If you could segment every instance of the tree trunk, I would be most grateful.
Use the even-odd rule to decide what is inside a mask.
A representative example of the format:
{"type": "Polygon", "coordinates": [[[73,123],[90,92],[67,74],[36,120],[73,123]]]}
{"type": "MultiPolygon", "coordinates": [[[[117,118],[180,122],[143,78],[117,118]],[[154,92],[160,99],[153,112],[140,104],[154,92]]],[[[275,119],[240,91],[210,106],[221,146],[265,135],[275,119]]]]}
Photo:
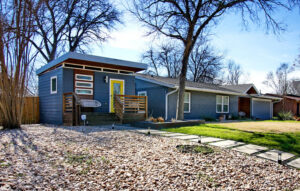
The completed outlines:
{"type": "Polygon", "coordinates": [[[180,76],[179,81],[179,87],[177,103],[176,119],[179,120],[183,120],[184,118],[184,99],[185,85],[186,79],[187,69],[189,58],[192,48],[191,43],[188,43],[185,47],[184,53],[182,61],[182,67],[180,76]]]}

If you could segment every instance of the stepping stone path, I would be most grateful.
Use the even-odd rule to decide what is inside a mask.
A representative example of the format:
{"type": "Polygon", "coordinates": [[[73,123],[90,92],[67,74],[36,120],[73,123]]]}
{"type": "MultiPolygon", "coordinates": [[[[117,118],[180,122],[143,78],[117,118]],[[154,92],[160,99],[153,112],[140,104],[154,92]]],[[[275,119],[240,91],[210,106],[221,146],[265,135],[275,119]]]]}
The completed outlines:
{"type": "Polygon", "coordinates": [[[209,145],[216,146],[223,148],[227,148],[237,146],[244,144],[243,142],[238,142],[230,140],[225,140],[223,141],[216,142],[210,143],[209,144],[209,145]]]}
{"type": "MultiPolygon", "coordinates": [[[[248,144],[231,140],[226,140],[218,138],[201,136],[201,143],[219,147],[224,148],[231,148],[236,151],[256,156],[266,159],[268,159],[277,162],[278,158],[278,150],[271,150],[267,151],[268,149],[267,147],[257,146],[259,145],[248,144]]],[[[158,135],[166,137],[178,139],[185,140],[198,143],[200,136],[195,135],[191,135],[180,133],[175,133],[151,129],[150,132],[151,135],[158,135]]],[[[300,169],[300,158],[295,158],[286,164],[295,168],[300,169]]],[[[295,155],[286,152],[282,152],[282,161],[285,161],[295,156],[295,155]]],[[[147,129],[137,129],[135,130],[128,130],[132,132],[132,131],[140,133],[147,134],[149,130],[147,129]]]]}
{"type": "MultiPolygon", "coordinates": [[[[300,158],[296,159],[291,161],[292,162],[287,163],[287,164],[296,168],[300,169],[300,158]]],[[[300,191],[300,189],[298,190],[300,191]]]]}
{"type": "MultiPolygon", "coordinates": [[[[278,153],[281,151],[275,150],[271,150],[263,153],[258,154],[257,156],[267,159],[274,161],[278,161],[278,153]]],[[[282,161],[284,161],[295,156],[296,155],[294,155],[290,153],[282,152],[282,161]]]]}
{"type": "Polygon", "coordinates": [[[252,154],[263,151],[268,150],[268,148],[266,147],[259,146],[251,144],[246,144],[248,145],[245,145],[234,148],[232,149],[234,150],[248,154],[252,154]]]}

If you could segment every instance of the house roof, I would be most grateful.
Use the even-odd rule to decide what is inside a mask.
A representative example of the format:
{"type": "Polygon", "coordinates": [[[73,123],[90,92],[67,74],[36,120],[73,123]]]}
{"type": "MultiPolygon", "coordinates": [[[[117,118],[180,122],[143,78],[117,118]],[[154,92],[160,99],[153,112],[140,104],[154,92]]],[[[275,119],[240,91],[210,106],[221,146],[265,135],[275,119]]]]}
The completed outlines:
{"type": "Polygon", "coordinates": [[[255,84],[239,84],[237,85],[222,85],[223,88],[224,86],[224,88],[232,90],[240,93],[245,94],[253,87],[256,91],[258,94],[258,92],[255,86],[253,85],[255,84]]]}
{"type": "MultiPolygon", "coordinates": [[[[234,90],[228,89],[218,85],[206,83],[202,83],[189,81],[186,81],[186,89],[191,90],[196,90],[210,92],[214,92],[228,94],[240,94],[240,92],[234,90]]],[[[141,79],[145,81],[149,81],[160,85],[168,87],[173,88],[179,87],[179,79],[177,78],[172,78],[156,76],[143,74],[136,74],[137,79],[141,79]]]]}
{"type": "MultiPolygon", "coordinates": [[[[188,90],[199,91],[216,93],[220,93],[232,95],[238,95],[243,96],[247,95],[248,90],[252,87],[257,91],[257,90],[254,85],[255,84],[250,84],[230,85],[224,85],[222,86],[214,84],[204,83],[194,82],[190,81],[186,81],[186,89],[188,90]]],[[[139,79],[153,83],[167,87],[172,88],[178,88],[179,86],[179,79],[177,78],[172,78],[156,76],[136,73],[136,78],[139,79]]],[[[258,95],[249,95],[252,97],[264,99],[278,100],[282,98],[266,95],[256,94],[258,95]]]]}
{"type": "Polygon", "coordinates": [[[63,62],[68,61],[81,61],[93,63],[110,66],[116,66],[129,68],[134,70],[135,71],[141,71],[147,69],[147,65],[142,63],[135,62],[122,60],[104,57],[91,55],[84,54],[73,52],[69,52],[52,61],[38,69],[36,73],[39,74],[63,62]]]}

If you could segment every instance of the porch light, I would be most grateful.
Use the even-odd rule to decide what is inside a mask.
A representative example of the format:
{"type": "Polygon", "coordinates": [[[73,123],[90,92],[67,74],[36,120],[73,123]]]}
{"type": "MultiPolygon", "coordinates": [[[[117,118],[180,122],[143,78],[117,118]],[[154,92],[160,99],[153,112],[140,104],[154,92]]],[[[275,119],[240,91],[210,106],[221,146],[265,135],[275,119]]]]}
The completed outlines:
{"type": "Polygon", "coordinates": [[[282,164],[282,152],[280,150],[278,153],[278,163],[281,164],[282,164]]]}
{"type": "Polygon", "coordinates": [[[199,144],[201,144],[201,136],[200,134],[198,141],[199,144]]]}
{"type": "Polygon", "coordinates": [[[104,78],[104,82],[107,83],[108,83],[108,76],[105,76],[104,78]]]}
{"type": "Polygon", "coordinates": [[[150,135],[150,127],[148,127],[148,130],[147,135],[150,135]]]}

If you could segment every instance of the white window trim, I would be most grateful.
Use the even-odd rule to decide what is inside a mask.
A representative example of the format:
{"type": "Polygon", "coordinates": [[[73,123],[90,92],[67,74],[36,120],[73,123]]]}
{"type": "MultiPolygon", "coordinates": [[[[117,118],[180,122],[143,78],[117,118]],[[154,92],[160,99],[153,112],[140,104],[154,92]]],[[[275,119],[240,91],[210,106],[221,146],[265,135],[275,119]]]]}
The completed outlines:
{"type": "Polygon", "coordinates": [[[229,96],[227,96],[217,95],[216,98],[216,113],[229,113],[230,109],[229,107],[230,105],[230,101],[229,96]],[[221,112],[218,112],[217,107],[218,106],[217,99],[218,96],[221,96],[222,101],[221,106],[221,112]],[[227,97],[228,97],[228,111],[226,112],[224,112],[224,104],[225,106],[224,102],[224,98],[227,97]]]}
{"type": "Polygon", "coordinates": [[[75,80],[84,81],[91,81],[92,83],[93,79],[93,75],[77,74],[75,74],[75,80]],[[91,79],[89,80],[79,79],[78,76],[84,76],[91,77],[91,79]]]}
{"type": "Polygon", "coordinates": [[[138,96],[142,95],[140,94],[145,94],[146,97],[147,95],[147,91],[138,91],[138,96]]]}
{"type": "Polygon", "coordinates": [[[81,95],[93,95],[93,90],[92,89],[80,88],[76,88],[75,91],[76,94],[81,95]],[[90,93],[78,93],[77,90],[88,90],[92,92],[90,93]]]}
{"type": "MultiPolygon", "coordinates": [[[[189,110],[188,111],[184,111],[184,113],[190,113],[191,111],[191,93],[189,92],[184,92],[188,94],[189,98],[189,103],[188,101],[189,106],[189,110]]],[[[184,105],[186,103],[188,103],[184,101],[184,105]]]]}
{"type": "Polygon", "coordinates": [[[75,81],[75,87],[82,88],[93,88],[93,82],[77,81],[75,81]],[[91,86],[90,87],[82,86],[81,86],[76,83],[90,84],[91,86]]]}
{"type": "Polygon", "coordinates": [[[57,76],[52,76],[50,79],[50,94],[57,94],[57,88],[58,90],[57,83],[57,76]],[[52,80],[55,79],[56,79],[56,89],[54,92],[52,89],[52,80]]]}

